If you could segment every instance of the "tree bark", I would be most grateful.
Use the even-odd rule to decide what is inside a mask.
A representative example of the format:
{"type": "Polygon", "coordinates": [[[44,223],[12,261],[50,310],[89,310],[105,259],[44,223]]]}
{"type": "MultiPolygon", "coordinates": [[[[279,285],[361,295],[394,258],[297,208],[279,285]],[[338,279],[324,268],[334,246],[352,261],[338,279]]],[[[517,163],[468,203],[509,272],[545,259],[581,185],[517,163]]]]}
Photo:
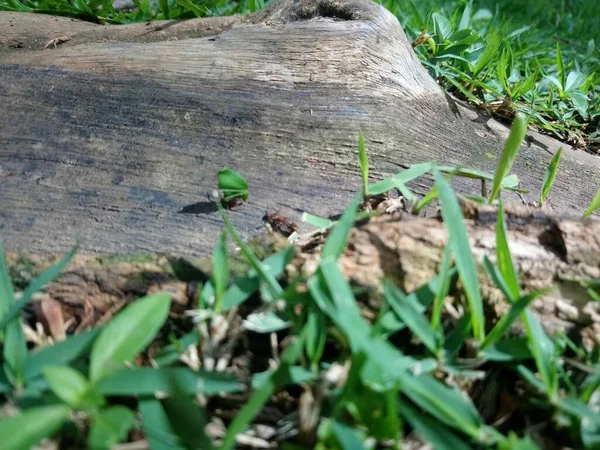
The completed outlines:
{"type": "MultiPolygon", "coordinates": [[[[395,17],[370,0],[282,0],[251,16],[105,26],[45,15],[0,13],[0,194],[0,231],[9,250],[43,253],[66,251],[79,239],[84,252],[117,253],[167,251],[191,255],[208,255],[223,225],[206,193],[216,187],[216,172],[226,165],[242,173],[250,181],[250,201],[230,214],[234,223],[245,237],[261,229],[264,210],[276,211],[296,222],[303,210],[324,216],[341,210],[361,184],[356,155],[358,130],[362,130],[367,139],[373,181],[391,175],[415,163],[431,160],[493,172],[507,132],[504,126],[449,99],[420,64],[395,17]]],[[[596,191],[600,159],[569,148],[564,151],[551,202],[558,213],[581,213],[596,191]]],[[[535,200],[547,165],[557,146],[534,134],[523,147],[513,169],[535,200]]],[[[462,180],[454,185],[463,192],[479,190],[479,185],[462,180]]],[[[411,185],[418,194],[427,192],[430,180],[411,185]]]]}

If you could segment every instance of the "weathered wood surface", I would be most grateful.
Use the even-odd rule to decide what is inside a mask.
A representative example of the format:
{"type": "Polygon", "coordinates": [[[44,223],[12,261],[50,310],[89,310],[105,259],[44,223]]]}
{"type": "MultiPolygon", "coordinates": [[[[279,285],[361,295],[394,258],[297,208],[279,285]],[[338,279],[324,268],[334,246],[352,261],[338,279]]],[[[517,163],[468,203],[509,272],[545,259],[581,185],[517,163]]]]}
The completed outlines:
{"type": "MultiPolygon", "coordinates": [[[[110,253],[139,251],[205,254],[211,250],[222,223],[205,194],[215,188],[217,171],[225,165],[239,171],[248,178],[251,188],[250,202],[231,214],[234,223],[245,236],[261,229],[264,210],[275,210],[297,221],[302,210],[325,215],[340,211],[361,183],[356,162],[356,141],[359,128],[366,134],[374,179],[380,179],[414,163],[432,160],[493,171],[505,137],[505,129],[460,106],[457,110],[418,62],[396,18],[369,0],[283,0],[253,16],[118,26],[101,26],[58,17],[0,12],[0,232],[9,251],[50,252],[65,251],[80,238],[84,251],[110,253]]],[[[597,188],[600,159],[568,148],[564,153],[551,202],[556,212],[581,213],[597,188]]],[[[514,169],[535,200],[555,144],[544,145],[532,141],[524,147],[514,169]]],[[[478,190],[476,183],[458,182],[460,190],[478,190]]],[[[418,193],[427,191],[426,183],[415,187],[418,193]]]]}

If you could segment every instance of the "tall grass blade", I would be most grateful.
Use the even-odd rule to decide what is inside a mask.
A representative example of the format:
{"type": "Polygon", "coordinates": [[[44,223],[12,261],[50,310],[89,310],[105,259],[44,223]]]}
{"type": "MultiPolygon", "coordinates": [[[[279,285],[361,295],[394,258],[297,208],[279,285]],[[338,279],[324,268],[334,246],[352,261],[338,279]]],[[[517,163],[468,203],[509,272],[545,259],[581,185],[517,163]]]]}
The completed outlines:
{"type": "Polygon", "coordinates": [[[225,225],[225,228],[241,251],[248,262],[266,285],[273,299],[279,298],[283,292],[283,290],[275,277],[269,271],[265,269],[261,262],[252,251],[248,245],[244,242],[235,228],[231,223],[228,216],[220,202],[217,202],[217,206],[225,225]]]}
{"type": "Polygon", "coordinates": [[[435,181],[438,188],[443,220],[449,235],[449,245],[454,255],[455,264],[464,288],[471,317],[474,337],[481,342],[484,336],[484,319],[483,306],[475,262],[472,255],[461,209],[452,189],[440,172],[435,171],[435,181]]]}
{"type": "Polygon", "coordinates": [[[345,247],[357,214],[357,209],[361,200],[360,196],[355,196],[349,207],[345,210],[340,219],[330,232],[322,251],[321,257],[324,259],[330,257],[339,258],[345,247]]]}
{"type": "Polygon", "coordinates": [[[584,214],[585,218],[589,217],[594,211],[600,208],[600,190],[599,188],[589,206],[586,210],[584,214]]]}
{"type": "Polygon", "coordinates": [[[508,139],[505,145],[498,164],[495,174],[489,201],[491,203],[496,199],[500,192],[502,185],[504,179],[510,171],[514,161],[527,132],[527,118],[521,113],[517,113],[511,127],[508,139]]]}
{"type": "Polygon", "coordinates": [[[365,148],[365,144],[364,139],[362,132],[359,132],[359,146],[358,150],[359,154],[359,163],[362,179],[362,183],[363,201],[367,201],[369,197],[369,183],[368,179],[369,173],[369,163],[367,153],[365,148]]]}
{"type": "Polygon", "coordinates": [[[506,285],[511,295],[510,294],[509,300],[514,301],[519,298],[520,292],[519,279],[512,258],[508,244],[506,222],[505,223],[503,204],[501,199],[498,204],[496,230],[496,253],[499,270],[506,285]]]}
{"type": "Polygon", "coordinates": [[[558,169],[559,162],[562,152],[563,148],[560,147],[553,157],[545,173],[544,178],[542,189],[540,195],[540,199],[539,203],[541,207],[545,201],[555,181],[556,176],[558,169]]]}

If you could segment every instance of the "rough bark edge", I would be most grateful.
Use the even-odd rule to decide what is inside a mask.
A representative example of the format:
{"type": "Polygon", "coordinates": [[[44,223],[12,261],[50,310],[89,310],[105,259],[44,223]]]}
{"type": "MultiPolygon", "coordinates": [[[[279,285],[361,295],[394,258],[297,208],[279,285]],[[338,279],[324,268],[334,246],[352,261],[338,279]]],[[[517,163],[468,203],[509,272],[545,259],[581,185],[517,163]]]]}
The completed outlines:
{"type": "MultiPolygon", "coordinates": [[[[600,278],[600,220],[559,217],[540,209],[518,205],[507,205],[505,210],[510,248],[525,292],[551,286],[556,289],[532,303],[532,309],[550,333],[563,332],[589,348],[600,342],[600,305],[590,298],[580,281],[600,278]]],[[[148,293],[163,289],[171,292],[180,312],[189,307],[197,284],[178,281],[172,272],[167,257],[156,255],[134,256],[132,261],[111,257],[81,255],[74,260],[60,278],[46,287],[40,297],[49,296],[68,309],[67,314],[78,323],[77,330],[83,329],[98,321],[104,321],[127,303],[148,293]]],[[[416,218],[395,213],[374,219],[353,229],[345,253],[340,259],[340,268],[351,283],[370,289],[376,299],[380,293],[380,279],[385,275],[409,293],[438,274],[442,253],[448,239],[444,224],[437,218],[416,218]]],[[[496,207],[464,201],[463,208],[473,254],[479,262],[486,256],[495,262],[495,237],[496,207]]],[[[326,232],[316,231],[297,242],[298,254],[288,269],[289,278],[298,274],[311,275],[318,265],[320,249],[326,237],[326,232]]],[[[495,321],[508,311],[509,306],[480,266],[480,282],[485,299],[486,312],[495,321]]],[[[46,258],[13,254],[9,256],[9,265],[17,277],[23,264],[31,272],[36,273],[56,261],[58,257],[46,258]]],[[[273,248],[281,248],[281,241],[269,241],[273,248]]],[[[205,258],[203,262],[207,275],[211,266],[205,258]]]]}

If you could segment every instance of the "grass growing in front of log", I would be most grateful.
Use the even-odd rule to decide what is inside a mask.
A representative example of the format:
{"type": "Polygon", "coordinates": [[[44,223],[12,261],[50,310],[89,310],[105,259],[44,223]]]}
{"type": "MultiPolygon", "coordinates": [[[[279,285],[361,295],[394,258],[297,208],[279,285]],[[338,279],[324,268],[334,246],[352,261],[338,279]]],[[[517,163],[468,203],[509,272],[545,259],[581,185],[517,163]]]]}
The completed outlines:
{"type": "MultiPolygon", "coordinates": [[[[511,255],[501,193],[515,188],[507,163],[492,174],[458,168],[441,167],[432,162],[414,166],[388,179],[363,186],[339,219],[330,228],[313,272],[288,278],[284,272],[298,250],[290,245],[260,261],[231,224],[225,209],[218,203],[225,229],[214,250],[212,273],[207,276],[200,270],[194,308],[173,319],[170,294],[154,293],[129,304],[107,323],[53,344],[32,349],[25,338],[21,311],[34,301],[34,294],[66,268],[75,251],[34,279],[19,297],[14,294],[0,245],[0,335],[2,346],[0,381],[2,449],[27,449],[48,438],[65,448],[107,449],[133,439],[153,450],[279,446],[289,449],[349,449],[399,448],[408,441],[427,442],[437,449],[483,449],[598,448],[600,437],[600,347],[587,350],[564,334],[549,335],[529,307],[532,301],[551,290],[552,286],[529,292],[523,290],[511,255]],[[449,237],[438,275],[413,292],[403,292],[393,277],[381,279],[381,294],[370,294],[345,280],[338,263],[361,212],[374,197],[395,189],[415,197],[406,184],[425,175],[432,176],[441,213],[449,237]],[[499,189],[473,200],[497,205],[495,262],[485,258],[482,273],[471,251],[459,198],[449,182],[455,175],[490,181],[499,189]],[[508,312],[496,321],[486,314],[480,280],[483,276],[491,278],[508,305],[508,312]],[[250,270],[240,278],[230,279],[228,241],[232,240],[249,263],[250,270]],[[254,354],[241,374],[232,361],[248,352],[252,341],[254,354]],[[520,323],[524,331],[515,335],[513,325],[520,323]],[[476,396],[477,389],[488,387],[487,395],[476,396]],[[180,330],[166,336],[165,329],[180,330]],[[231,348],[231,340],[241,343],[231,348]]],[[[516,157],[527,122],[518,114],[501,158],[509,162],[516,157]]],[[[593,300],[599,298],[600,280],[578,280],[593,300]]],[[[542,198],[550,191],[558,158],[551,160],[542,198]]],[[[360,165],[364,173],[368,170],[368,155],[361,135],[360,165]]]]}

